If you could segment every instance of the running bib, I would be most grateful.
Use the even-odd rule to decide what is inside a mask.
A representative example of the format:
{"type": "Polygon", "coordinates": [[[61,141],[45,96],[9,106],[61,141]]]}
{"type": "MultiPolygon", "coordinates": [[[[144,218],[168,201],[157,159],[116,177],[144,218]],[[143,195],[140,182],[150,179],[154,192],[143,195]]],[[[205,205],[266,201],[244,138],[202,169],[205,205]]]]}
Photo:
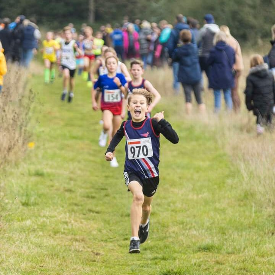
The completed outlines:
{"type": "Polygon", "coordinates": [[[105,90],[104,93],[104,101],[107,102],[111,103],[120,102],[121,100],[121,93],[120,89],[115,89],[117,90],[105,90]]]}
{"type": "Polygon", "coordinates": [[[128,159],[139,159],[151,157],[153,156],[153,151],[152,146],[151,137],[147,137],[149,138],[135,139],[133,139],[127,140],[128,154],[128,159]]]}
{"type": "Polygon", "coordinates": [[[62,56],[63,59],[69,61],[67,60],[73,59],[71,57],[71,53],[64,53],[63,51],[62,56]]]}
{"type": "Polygon", "coordinates": [[[48,54],[52,54],[54,50],[52,47],[46,47],[45,51],[47,55],[48,54]]]}

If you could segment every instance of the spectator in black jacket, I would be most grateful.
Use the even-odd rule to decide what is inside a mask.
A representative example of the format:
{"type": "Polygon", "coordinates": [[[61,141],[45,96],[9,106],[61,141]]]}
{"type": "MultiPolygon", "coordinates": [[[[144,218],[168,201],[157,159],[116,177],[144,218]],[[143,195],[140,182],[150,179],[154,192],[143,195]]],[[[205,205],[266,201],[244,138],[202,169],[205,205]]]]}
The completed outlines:
{"type": "Polygon", "coordinates": [[[25,20],[25,16],[24,15],[20,15],[19,17],[19,21],[16,25],[14,29],[12,31],[12,40],[11,53],[11,57],[13,62],[17,62],[19,63],[21,59],[22,49],[22,42],[24,29],[23,22],[25,20]]]}
{"type": "Polygon", "coordinates": [[[249,74],[246,80],[246,90],[245,88],[246,104],[248,111],[253,111],[253,113],[257,118],[256,122],[257,124],[257,133],[261,135],[264,131],[263,125],[270,125],[272,121],[272,112],[274,104],[275,94],[275,86],[273,74],[268,70],[268,65],[264,63],[263,57],[257,54],[251,57],[250,62],[250,68],[249,74]]]}
{"type": "Polygon", "coordinates": [[[11,46],[12,38],[10,28],[9,29],[10,19],[8,18],[4,18],[3,21],[4,27],[0,32],[0,40],[2,44],[3,50],[4,48],[4,53],[6,60],[6,61],[10,60],[11,56],[11,46]]]}

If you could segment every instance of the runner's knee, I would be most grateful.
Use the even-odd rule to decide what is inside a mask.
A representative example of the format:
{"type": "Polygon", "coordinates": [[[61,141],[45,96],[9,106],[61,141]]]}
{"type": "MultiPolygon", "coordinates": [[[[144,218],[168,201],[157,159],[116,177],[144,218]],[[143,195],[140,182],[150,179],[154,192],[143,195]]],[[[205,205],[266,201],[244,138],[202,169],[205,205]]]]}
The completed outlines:
{"type": "Polygon", "coordinates": [[[143,204],[144,200],[144,196],[143,193],[139,192],[141,193],[138,193],[134,194],[133,199],[134,202],[139,204],[143,204]]]}
{"type": "Polygon", "coordinates": [[[142,209],[143,211],[150,212],[151,206],[152,205],[144,204],[143,203],[142,209]]]}

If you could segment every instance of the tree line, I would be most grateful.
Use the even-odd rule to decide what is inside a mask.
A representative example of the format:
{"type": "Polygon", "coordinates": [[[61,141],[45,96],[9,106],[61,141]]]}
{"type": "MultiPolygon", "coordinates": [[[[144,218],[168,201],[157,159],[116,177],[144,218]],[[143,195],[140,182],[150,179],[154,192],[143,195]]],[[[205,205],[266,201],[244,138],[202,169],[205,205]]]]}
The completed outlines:
{"type": "Polygon", "coordinates": [[[127,15],[130,20],[139,19],[145,19],[151,22],[158,22],[163,19],[173,24],[176,14],[181,13],[186,16],[196,18],[202,25],[204,14],[209,13],[213,14],[218,25],[224,24],[228,25],[233,35],[240,41],[254,42],[257,44],[260,39],[268,39],[270,36],[270,28],[275,22],[272,11],[275,7],[275,0],[230,0],[232,1],[224,0],[186,0],[182,1],[156,0],[151,1],[145,0],[76,0],[64,0],[60,1],[52,0],[10,0],[0,2],[0,18],[7,17],[14,19],[18,14],[23,14],[27,17],[36,17],[37,23],[41,25],[45,25],[55,29],[60,29],[65,24],[71,22],[76,24],[87,23],[93,24],[118,23],[122,23],[123,17],[127,15]]]}

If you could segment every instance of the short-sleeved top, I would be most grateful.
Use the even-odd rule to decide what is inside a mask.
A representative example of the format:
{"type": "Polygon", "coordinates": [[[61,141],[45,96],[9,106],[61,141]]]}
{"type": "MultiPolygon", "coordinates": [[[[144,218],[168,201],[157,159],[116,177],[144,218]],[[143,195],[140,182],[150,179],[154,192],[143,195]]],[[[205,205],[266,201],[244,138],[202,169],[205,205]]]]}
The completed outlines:
{"type": "Polygon", "coordinates": [[[122,85],[124,87],[127,82],[123,74],[119,73],[117,73],[115,77],[111,78],[106,74],[104,75],[100,75],[98,79],[94,85],[94,89],[101,88],[102,95],[101,98],[101,108],[105,110],[109,108],[113,110],[117,107],[119,109],[121,109],[122,103],[122,93],[119,88],[114,81],[114,78],[117,77],[119,78],[122,85]]]}
{"type": "Polygon", "coordinates": [[[159,163],[159,150],[160,148],[159,135],[156,134],[152,125],[152,119],[147,118],[144,122],[141,127],[135,128],[133,125],[132,120],[127,120],[124,124],[124,132],[126,139],[126,143],[125,148],[126,154],[124,170],[126,172],[133,172],[137,174],[141,179],[153,178],[159,176],[159,171],[158,167],[159,163]]]}
{"type": "Polygon", "coordinates": [[[43,59],[47,59],[52,62],[55,62],[56,60],[55,48],[59,47],[58,46],[58,43],[54,40],[49,40],[51,41],[44,40],[43,43],[43,59]]]}

